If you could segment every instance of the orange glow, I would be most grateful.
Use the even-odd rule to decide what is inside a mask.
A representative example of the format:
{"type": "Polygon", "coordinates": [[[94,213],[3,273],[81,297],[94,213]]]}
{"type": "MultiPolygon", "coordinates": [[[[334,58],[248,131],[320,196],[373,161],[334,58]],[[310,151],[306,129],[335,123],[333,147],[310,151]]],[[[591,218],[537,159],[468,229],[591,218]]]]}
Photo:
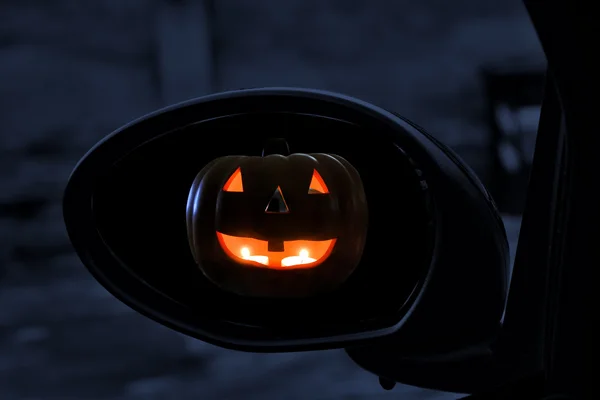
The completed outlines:
{"type": "Polygon", "coordinates": [[[323,179],[315,168],[313,172],[313,173],[309,188],[309,194],[325,194],[329,193],[329,191],[323,179]]]}
{"type": "Polygon", "coordinates": [[[217,232],[217,237],[221,247],[229,257],[239,262],[272,269],[285,269],[312,268],[323,262],[330,254],[335,244],[336,239],[332,239],[320,241],[301,240],[287,241],[284,242],[284,251],[269,251],[267,241],[250,238],[227,235],[217,232]]]}
{"type": "Polygon", "coordinates": [[[239,166],[233,174],[232,174],[223,187],[223,190],[227,192],[243,192],[243,185],[241,169],[239,166]]]}

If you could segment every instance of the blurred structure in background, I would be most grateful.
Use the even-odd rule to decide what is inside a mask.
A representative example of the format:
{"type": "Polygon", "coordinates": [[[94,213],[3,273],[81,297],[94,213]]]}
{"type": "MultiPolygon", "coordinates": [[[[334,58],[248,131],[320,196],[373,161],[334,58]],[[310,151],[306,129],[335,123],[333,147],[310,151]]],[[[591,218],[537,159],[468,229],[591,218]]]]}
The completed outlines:
{"type": "MultiPolygon", "coordinates": [[[[216,91],[261,86],[302,86],[338,91],[370,101],[408,117],[457,150],[492,188],[501,169],[507,178],[495,190],[500,199],[516,190],[507,183],[517,173],[500,151],[506,141],[521,151],[520,160],[527,164],[535,130],[535,117],[516,130],[509,125],[536,113],[528,101],[512,103],[513,93],[497,93],[499,78],[481,76],[481,67],[527,62],[544,66],[543,53],[520,0],[410,0],[384,2],[361,0],[215,0],[211,2],[198,0],[3,0],[0,4],[0,340],[0,400],[50,399],[109,400],[165,399],[286,399],[453,398],[457,396],[403,386],[383,393],[374,377],[358,368],[340,351],[277,355],[260,355],[230,352],[187,339],[138,315],[114,299],[92,279],[75,256],[64,231],[60,205],[63,187],[76,161],[97,141],[128,121],[163,106],[216,91]]],[[[507,228],[514,246],[519,227],[518,218],[507,218],[507,228]]],[[[521,199],[506,209],[519,210],[521,199]]]]}
{"type": "Polygon", "coordinates": [[[525,197],[529,179],[529,173],[532,164],[545,79],[544,65],[526,65],[510,64],[488,67],[483,70],[483,77],[485,81],[491,134],[489,160],[491,161],[488,187],[501,212],[513,215],[522,214],[525,203],[525,197]]]}

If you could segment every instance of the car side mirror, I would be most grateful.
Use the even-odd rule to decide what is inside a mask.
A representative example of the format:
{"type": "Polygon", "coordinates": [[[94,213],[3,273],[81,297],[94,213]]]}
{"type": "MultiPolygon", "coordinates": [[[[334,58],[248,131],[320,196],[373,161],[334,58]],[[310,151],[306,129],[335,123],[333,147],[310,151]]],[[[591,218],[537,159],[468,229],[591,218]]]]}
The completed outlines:
{"type": "Polygon", "coordinates": [[[509,255],[504,226],[490,195],[469,168],[449,149],[407,119],[357,99],[322,91],[278,88],[233,91],[204,97],[156,111],[115,131],[92,148],[75,167],[64,193],[64,217],[69,236],[84,265],[108,291],[141,314],[187,335],[226,348],[256,352],[276,352],[344,348],[353,360],[364,368],[386,378],[427,387],[464,392],[480,384],[461,367],[477,358],[488,360],[489,344],[499,333],[508,291],[509,255]]]}

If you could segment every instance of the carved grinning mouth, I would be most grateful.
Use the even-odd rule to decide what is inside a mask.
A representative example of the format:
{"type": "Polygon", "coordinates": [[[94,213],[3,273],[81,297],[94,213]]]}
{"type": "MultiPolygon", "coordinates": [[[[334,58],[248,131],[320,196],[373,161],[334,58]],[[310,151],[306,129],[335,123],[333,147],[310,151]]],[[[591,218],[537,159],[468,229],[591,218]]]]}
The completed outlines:
{"type": "Polygon", "coordinates": [[[218,241],[221,247],[230,258],[238,262],[265,268],[276,269],[288,269],[311,268],[315,267],[328,258],[336,243],[336,239],[331,239],[319,241],[303,240],[284,241],[281,251],[269,251],[269,241],[250,238],[227,235],[217,232],[218,241]]]}

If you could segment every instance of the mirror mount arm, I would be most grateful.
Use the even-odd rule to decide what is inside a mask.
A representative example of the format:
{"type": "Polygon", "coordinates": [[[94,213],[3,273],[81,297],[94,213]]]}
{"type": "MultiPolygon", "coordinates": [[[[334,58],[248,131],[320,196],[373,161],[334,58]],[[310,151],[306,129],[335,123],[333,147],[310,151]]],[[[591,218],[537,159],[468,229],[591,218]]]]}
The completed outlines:
{"type": "Polygon", "coordinates": [[[559,98],[551,74],[548,74],[525,211],[503,324],[497,338],[486,343],[437,356],[407,358],[386,341],[346,349],[349,356],[359,364],[367,358],[373,360],[368,363],[377,366],[377,353],[383,353],[394,360],[393,365],[378,365],[377,371],[370,371],[382,377],[407,384],[439,390],[461,393],[484,393],[491,389],[513,386],[512,382],[539,382],[543,368],[545,337],[547,322],[546,309],[550,300],[548,294],[555,258],[550,251],[558,238],[550,234],[556,227],[556,208],[559,201],[564,155],[565,132],[562,128],[562,114],[559,98]],[[396,357],[388,356],[396,351],[396,357]]]}
{"type": "Polygon", "coordinates": [[[564,119],[559,97],[552,73],[548,72],[546,85],[532,168],[513,271],[503,327],[497,345],[497,351],[501,365],[510,365],[508,378],[512,380],[525,376],[539,373],[544,370],[544,355],[547,342],[549,313],[556,276],[558,258],[556,252],[561,247],[563,231],[561,227],[562,217],[558,211],[564,202],[565,191],[566,147],[566,133],[564,127],[564,119]]]}

